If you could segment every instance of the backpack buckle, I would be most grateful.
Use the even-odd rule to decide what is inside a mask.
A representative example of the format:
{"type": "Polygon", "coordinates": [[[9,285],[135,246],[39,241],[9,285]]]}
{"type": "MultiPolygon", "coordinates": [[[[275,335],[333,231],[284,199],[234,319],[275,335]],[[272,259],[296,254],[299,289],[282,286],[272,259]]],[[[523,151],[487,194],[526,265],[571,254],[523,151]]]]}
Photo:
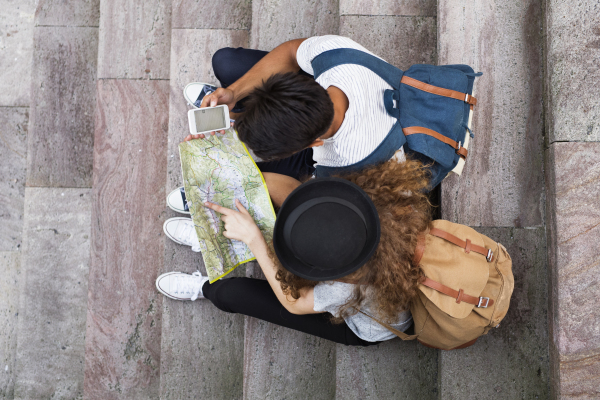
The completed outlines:
{"type": "Polygon", "coordinates": [[[491,249],[488,249],[488,253],[486,257],[486,260],[489,262],[491,262],[493,258],[493,253],[491,249]]]}
{"type": "Polygon", "coordinates": [[[479,308],[487,308],[489,303],[489,297],[480,297],[479,300],[479,302],[477,306],[479,308]],[[482,305],[482,304],[485,299],[485,305],[482,305]]]}

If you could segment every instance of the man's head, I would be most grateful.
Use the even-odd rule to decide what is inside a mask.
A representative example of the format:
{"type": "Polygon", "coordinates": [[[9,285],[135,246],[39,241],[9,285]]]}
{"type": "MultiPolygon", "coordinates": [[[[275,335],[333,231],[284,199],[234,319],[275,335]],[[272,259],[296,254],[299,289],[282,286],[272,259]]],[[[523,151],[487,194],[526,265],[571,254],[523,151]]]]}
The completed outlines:
{"type": "Polygon", "coordinates": [[[326,90],[319,85],[314,79],[294,73],[275,74],[250,93],[244,105],[245,111],[236,121],[235,126],[239,137],[256,155],[264,160],[272,160],[287,157],[310,146],[314,141],[327,132],[332,122],[334,113],[333,104],[326,90]]]}

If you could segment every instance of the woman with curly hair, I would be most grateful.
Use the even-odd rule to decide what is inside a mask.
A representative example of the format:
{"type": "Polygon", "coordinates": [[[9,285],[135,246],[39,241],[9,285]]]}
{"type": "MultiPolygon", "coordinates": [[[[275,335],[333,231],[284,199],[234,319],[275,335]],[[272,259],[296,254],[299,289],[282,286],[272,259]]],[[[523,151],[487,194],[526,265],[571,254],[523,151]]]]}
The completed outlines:
{"type": "Polygon", "coordinates": [[[431,221],[431,206],[427,198],[428,170],[418,161],[397,162],[393,160],[364,170],[338,178],[312,179],[302,184],[292,178],[273,174],[264,174],[276,207],[280,206],[272,243],[267,243],[247,210],[236,200],[238,211],[208,203],[204,205],[222,214],[226,237],[246,243],[256,257],[267,280],[240,278],[223,279],[211,284],[199,274],[167,273],[157,278],[157,287],[166,296],[180,300],[207,298],[223,311],[248,315],[343,344],[368,346],[396,336],[368,316],[388,323],[398,330],[405,331],[413,324],[408,308],[417,295],[418,278],[423,274],[412,262],[419,235],[426,231],[431,221]]]}

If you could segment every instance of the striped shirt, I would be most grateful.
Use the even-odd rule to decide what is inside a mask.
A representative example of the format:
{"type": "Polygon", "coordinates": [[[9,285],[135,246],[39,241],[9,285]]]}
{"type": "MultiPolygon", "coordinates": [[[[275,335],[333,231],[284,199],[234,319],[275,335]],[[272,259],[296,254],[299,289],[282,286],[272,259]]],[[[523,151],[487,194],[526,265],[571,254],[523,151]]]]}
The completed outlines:
{"type": "MultiPolygon", "coordinates": [[[[319,76],[316,80],[324,89],[334,86],[343,91],[349,101],[349,106],[344,118],[343,122],[337,132],[331,138],[325,139],[323,146],[313,148],[313,157],[317,165],[333,167],[340,167],[355,164],[370,155],[385,138],[397,120],[388,114],[385,108],[383,97],[385,89],[393,89],[383,79],[365,67],[351,64],[345,64],[330,69],[319,76]]],[[[315,75],[310,62],[318,55],[326,51],[339,48],[351,48],[373,54],[351,39],[339,36],[329,35],[319,37],[313,37],[306,40],[299,46],[297,53],[297,61],[302,70],[310,74],[315,75]]],[[[395,156],[400,160],[404,158],[401,150],[395,156]]]]}

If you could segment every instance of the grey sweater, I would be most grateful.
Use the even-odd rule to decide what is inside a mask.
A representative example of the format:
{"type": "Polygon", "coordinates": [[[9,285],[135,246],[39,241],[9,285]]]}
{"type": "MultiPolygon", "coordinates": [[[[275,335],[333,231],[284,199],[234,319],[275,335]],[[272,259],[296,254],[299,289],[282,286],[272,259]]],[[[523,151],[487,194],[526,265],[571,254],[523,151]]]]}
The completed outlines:
{"type": "MultiPolygon", "coordinates": [[[[340,282],[331,281],[318,283],[314,289],[314,311],[326,311],[334,315],[338,315],[339,310],[348,300],[353,292],[355,285],[340,282]]],[[[355,315],[345,318],[345,322],[356,335],[362,339],[371,342],[388,340],[397,337],[393,333],[367,316],[360,313],[355,314],[355,315]]],[[[390,325],[396,329],[404,331],[410,327],[412,320],[410,312],[406,311],[399,313],[397,322],[390,325]]],[[[361,308],[362,311],[370,315],[374,315],[370,306],[372,303],[367,296],[364,304],[361,308]]]]}

